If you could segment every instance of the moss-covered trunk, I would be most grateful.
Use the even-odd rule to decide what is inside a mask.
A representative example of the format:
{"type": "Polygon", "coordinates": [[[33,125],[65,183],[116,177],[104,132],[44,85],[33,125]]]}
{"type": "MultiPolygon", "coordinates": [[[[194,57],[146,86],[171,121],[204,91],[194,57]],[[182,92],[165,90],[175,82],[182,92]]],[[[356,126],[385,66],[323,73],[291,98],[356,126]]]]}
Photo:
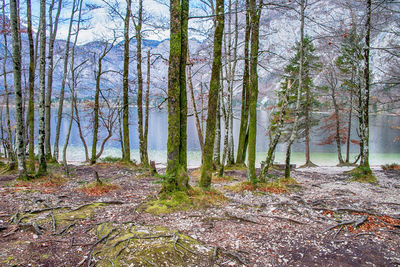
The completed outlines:
{"type": "Polygon", "coordinates": [[[241,116],[239,133],[239,137],[237,153],[236,163],[241,164],[245,162],[245,158],[247,146],[245,143],[248,125],[249,107],[249,92],[248,88],[249,82],[249,53],[250,31],[250,17],[249,0],[246,0],[246,26],[245,30],[244,51],[244,65],[242,91],[242,97],[241,116]]]}
{"type": "Polygon", "coordinates": [[[18,16],[17,9],[18,9],[16,0],[10,0],[10,9],[11,31],[12,35],[13,67],[13,74],[15,97],[15,109],[16,131],[16,145],[17,151],[18,165],[19,177],[26,180],[26,175],[25,154],[23,133],[24,133],[23,113],[22,102],[21,74],[22,67],[21,62],[21,54],[20,37],[18,29],[18,22],[19,18],[18,16]]]}
{"type": "Polygon", "coordinates": [[[258,61],[259,35],[259,24],[261,12],[262,4],[262,0],[259,1],[259,6],[257,6],[256,0],[250,0],[249,6],[250,10],[251,28],[251,37],[250,60],[250,77],[249,90],[250,94],[249,113],[249,132],[248,155],[248,159],[249,179],[255,184],[257,180],[255,167],[256,151],[256,143],[257,121],[257,108],[258,86],[258,75],[257,71],[258,61]]]}
{"type": "Polygon", "coordinates": [[[130,43],[129,34],[129,24],[131,0],[127,0],[127,5],[126,14],[124,22],[124,54],[123,77],[123,112],[122,110],[123,116],[123,134],[124,146],[123,161],[127,162],[131,162],[130,155],[130,151],[129,128],[129,82],[128,78],[129,74],[129,41],[130,43]]]}
{"type": "Polygon", "coordinates": [[[29,140],[29,171],[35,172],[35,168],[34,145],[34,125],[35,121],[34,112],[34,91],[35,69],[35,60],[33,34],[32,26],[31,9],[31,0],[26,0],[27,8],[27,31],[29,42],[29,59],[30,57],[29,66],[29,86],[28,84],[29,89],[28,112],[27,118],[29,125],[29,134],[28,132],[29,140]]]}
{"type": "Polygon", "coordinates": [[[168,76],[168,132],[167,155],[167,173],[171,178],[163,185],[163,191],[186,191],[188,187],[188,176],[186,172],[187,165],[186,156],[186,122],[187,118],[186,79],[187,41],[188,21],[188,16],[189,4],[187,0],[170,0],[170,50],[168,76]]]}
{"type": "Polygon", "coordinates": [[[212,172],[213,149],[215,138],[215,131],[218,102],[218,94],[220,86],[220,76],[222,65],[221,55],[222,51],[222,40],[224,29],[224,0],[216,0],[216,23],[214,37],[213,62],[210,83],[210,87],[208,105],[208,114],[206,124],[206,134],[203,155],[203,162],[201,170],[201,176],[200,185],[202,188],[209,189],[211,185],[212,172]]]}

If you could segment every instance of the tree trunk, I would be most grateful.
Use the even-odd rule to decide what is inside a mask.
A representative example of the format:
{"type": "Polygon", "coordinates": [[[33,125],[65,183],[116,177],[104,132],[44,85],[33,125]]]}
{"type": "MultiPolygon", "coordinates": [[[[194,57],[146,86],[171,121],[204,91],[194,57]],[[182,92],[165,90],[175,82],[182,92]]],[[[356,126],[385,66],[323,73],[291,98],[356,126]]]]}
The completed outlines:
{"type": "Polygon", "coordinates": [[[137,68],[138,90],[137,100],[138,116],[138,123],[139,141],[140,159],[143,166],[148,167],[149,164],[147,150],[145,147],[144,133],[143,128],[143,86],[142,63],[142,47],[141,43],[142,15],[142,11],[143,9],[142,4],[143,0],[139,0],[138,22],[136,26],[136,35],[137,57],[137,68]]]}
{"type": "Polygon", "coordinates": [[[256,0],[250,0],[251,33],[251,39],[250,62],[250,79],[249,90],[250,94],[249,115],[249,132],[248,155],[248,159],[249,179],[255,184],[257,181],[255,166],[256,152],[256,143],[257,121],[257,108],[258,86],[258,75],[257,71],[258,61],[259,35],[259,24],[261,12],[262,4],[262,0],[259,3],[259,8],[257,5],[256,0]]]}
{"type": "Polygon", "coordinates": [[[148,136],[149,116],[149,94],[150,90],[151,72],[151,57],[150,50],[148,50],[147,57],[147,76],[146,83],[147,87],[145,99],[145,115],[144,142],[144,147],[146,152],[148,152],[148,136]]]}
{"type": "Polygon", "coordinates": [[[102,57],[100,56],[98,60],[98,69],[96,73],[96,88],[94,102],[94,106],[93,110],[94,114],[93,128],[92,145],[92,150],[90,164],[95,164],[96,162],[96,157],[97,151],[96,153],[98,137],[99,119],[99,104],[100,88],[100,84],[102,69],[102,57]]]}
{"type": "MultiPolygon", "coordinates": [[[[71,94],[71,111],[68,129],[67,134],[65,138],[63,149],[63,164],[65,171],[65,173],[68,177],[69,175],[69,170],[68,168],[66,155],[72,126],[73,122],[74,112],[74,106],[76,101],[75,92],[75,85],[72,85],[71,94]]],[[[72,83],[75,84],[74,80],[72,83]]]]}
{"type": "Polygon", "coordinates": [[[46,5],[45,0],[40,0],[40,53],[40,61],[39,84],[39,129],[38,146],[39,164],[38,175],[43,175],[47,172],[47,168],[45,150],[45,85],[46,51],[46,16],[45,11],[46,5]]]}
{"type": "Polygon", "coordinates": [[[15,107],[16,129],[16,143],[18,164],[19,178],[26,179],[27,177],[25,161],[25,154],[23,134],[24,134],[23,114],[22,105],[22,99],[21,76],[21,55],[20,38],[18,30],[18,21],[19,17],[17,11],[18,8],[16,0],[10,0],[10,14],[11,26],[13,54],[13,75],[15,95],[15,107]]]}
{"type": "Polygon", "coordinates": [[[59,18],[62,4],[62,0],[58,0],[58,4],[57,11],[54,23],[53,22],[52,13],[54,4],[54,0],[52,0],[49,10],[49,16],[50,24],[49,22],[50,32],[49,41],[48,48],[49,46],[48,57],[49,61],[48,63],[47,86],[46,98],[45,103],[45,142],[46,156],[47,160],[52,160],[51,149],[51,144],[50,140],[51,130],[51,101],[53,81],[54,61],[54,43],[56,38],[59,18]]]}
{"type": "Polygon", "coordinates": [[[336,124],[336,137],[337,151],[339,164],[343,164],[344,162],[342,157],[341,146],[340,126],[340,119],[339,108],[336,99],[336,95],[335,86],[332,86],[331,89],[331,94],[334,107],[335,116],[336,124]]]}
{"type": "MultiPolygon", "coordinates": [[[[220,157],[220,153],[221,133],[221,124],[220,105],[221,103],[220,98],[220,94],[218,91],[218,97],[217,101],[218,101],[216,113],[216,123],[215,136],[213,154],[213,163],[215,166],[216,167],[220,165],[221,165],[220,157]]],[[[220,89],[217,90],[220,91],[220,89]]]]}
{"type": "Polygon", "coordinates": [[[300,105],[301,96],[303,84],[303,75],[304,53],[304,18],[305,4],[305,0],[301,0],[300,9],[301,9],[300,14],[300,18],[301,22],[300,25],[300,47],[299,70],[298,81],[299,83],[297,92],[297,96],[295,112],[295,118],[290,138],[287,145],[285,163],[285,178],[290,178],[290,165],[291,147],[293,143],[297,136],[298,124],[300,105]]]}
{"type": "MultiPolygon", "coordinates": [[[[69,27],[68,32],[66,43],[64,58],[63,72],[63,76],[61,86],[59,98],[59,102],[57,118],[56,132],[54,144],[53,160],[58,161],[59,155],[59,142],[63,110],[64,98],[66,82],[68,74],[68,64],[70,48],[71,30],[72,32],[73,19],[75,12],[76,6],[75,8],[76,2],[75,0],[73,2],[73,4],[70,19],[69,27]]],[[[79,25],[80,21],[78,21],[78,27],[79,29],[79,25]]]]}
{"type": "Polygon", "coordinates": [[[222,39],[224,31],[224,0],[216,0],[216,23],[214,37],[214,43],[213,60],[208,103],[208,113],[206,125],[206,134],[203,155],[203,162],[201,170],[201,176],[200,185],[202,188],[209,189],[211,185],[212,175],[212,164],[213,148],[215,140],[215,131],[218,102],[218,93],[220,89],[220,75],[222,67],[221,55],[222,53],[222,39]]]}
{"type": "Polygon", "coordinates": [[[31,5],[31,0],[27,0],[27,25],[28,23],[27,31],[29,42],[29,54],[30,58],[29,67],[29,93],[28,110],[28,114],[27,118],[29,125],[29,135],[28,133],[29,139],[29,171],[35,172],[35,166],[34,143],[34,125],[35,121],[34,108],[34,92],[35,70],[35,60],[34,43],[32,31],[31,5]]]}
{"type": "Polygon", "coordinates": [[[237,153],[236,164],[243,164],[245,161],[245,157],[247,146],[245,146],[245,142],[247,131],[248,126],[249,106],[249,91],[248,87],[249,83],[249,53],[250,31],[251,27],[250,23],[250,19],[249,0],[246,0],[246,26],[245,30],[244,51],[244,70],[243,75],[242,96],[241,117],[239,135],[239,139],[237,153]]]}
{"type": "Polygon", "coordinates": [[[290,79],[287,83],[287,88],[286,88],[283,96],[281,109],[280,111],[278,120],[276,124],[276,131],[273,136],[274,136],[269,145],[267,156],[264,167],[261,171],[259,178],[260,181],[264,182],[267,174],[271,165],[272,165],[276,147],[279,141],[280,137],[282,133],[282,128],[284,121],[286,115],[287,107],[289,100],[291,86],[291,82],[290,79]]]}
{"type": "MultiPolygon", "coordinates": [[[[7,79],[7,58],[8,53],[4,53],[3,64],[3,73],[4,77],[3,79],[4,83],[4,87],[6,106],[6,115],[7,133],[7,137],[8,165],[8,169],[10,170],[14,170],[15,166],[16,156],[14,152],[12,138],[12,133],[10,117],[9,100],[9,95],[7,79]]],[[[2,11],[3,14],[2,19],[3,21],[2,26],[4,30],[6,28],[5,5],[6,7],[5,0],[3,0],[3,6],[2,11]]],[[[7,47],[7,32],[5,31],[3,32],[4,42],[4,47],[7,47]]]]}
{"type": "Polygon", "coordinates": [[[130,43],[129,34],[129,20],[131,7],[131,0],[127,0],[127,6],[125,19],[124,24],[124,55],[123,78],[123,132],[124,146],[123,161],[127,162],[131,162],[130,153],[129,127],[129,41],[130,43]]]}
{"type": "Polygon", "coordinates": [[[350,94],[350,102],[349,106],[350,106],[349,110],[348,125],[347,133],[346,148],[346,158],[345,162],[348,163],[349,163],[350,145],[351,131],[352,119],[353,101],[353,90],[351,87],[350,94]]]}
{"type": "Polygon", "coordinates": [[[361,98],[362,102],[361,111],[362,120],[360,122],[360,131],[362,147],[360,162],[360,166],[366,168],[370,171],[369,158],[369,106],[370,84],[370,63],[369,65],[370,57],[370,42],[371,20],[371,0],[367,0],[367,16],[365,24],[366,35],[365,36],[364,59],[364,70],[365,88],[362,92],[361,98]]]}
{"type": "MultiPolygon", "coordinates": [[[[194,95],[194,88],[192,78],[191,68],[191,64],[188,64],[187,72],[188,76],[189,87],[190,91],[192,105],[193,107],[193,114],[195,118],[196,127],[198,136],[199,143],[201,150],[202,154],[203,152],[203,145],[204,147],[203,138],[203,134],[202,132],[200,120],[198,116],[198,112],[196,102],[194,95]]],[[[188,61],[190,61],[189,56],[188,57],[188,61]]]]}
{"type": "Polygon", "coordinates": [[[168,192],[173,191],[187,191],[188,186],[187,163],[186,144],[187,140],[186,131],[187,110],[186,89],[186,79],[187,49],[188,12],[189,8],[188,0],[170,0],[170,50],[168,76],[168,131],[167,154],[167,174],[174,178],[164,184],[162,191],[168,192]]]}
{"type": "Polygon", "coordinates": [[[315,164],[311,162],[310,157],[310,97],[311,99],[310,93],[310,89],[307,85],[306,87],[306,94],[305,113],[305,155],[306,161],[303,167],[313,167],[317,166],[315,164]]]}

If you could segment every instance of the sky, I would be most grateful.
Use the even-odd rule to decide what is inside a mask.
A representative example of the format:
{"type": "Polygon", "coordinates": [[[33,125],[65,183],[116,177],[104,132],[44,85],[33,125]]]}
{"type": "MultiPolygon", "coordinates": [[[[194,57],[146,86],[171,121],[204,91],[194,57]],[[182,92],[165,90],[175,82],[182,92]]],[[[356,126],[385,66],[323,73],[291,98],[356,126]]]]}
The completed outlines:
{"type": "MultiPolygon", "coordinates": [[[[83,5],[88,4],[94,4],[102,7],[90,12],[84,16],[90,19],[89,28],[84,30],[80,31],[79,35],[78,44],[84,44],[92,41],[108,39],[111,40],[114,34],[112,29],[117,29],[117,35],[121,41],[122,39],[123,21],[120,17],[112,21],[109,16],[105,1],[110,4],[118,3],[123,14],[126,7],[125,0],[84,0],[83,5]]],[[[146,39],[159,40],[163,40],[169,38],[169,31],[167,25],[169,22],[169,1],[165,0],[144,0],[143,3],[145,14],[150,16],[149,22],[160,24],[166,26],[164,30],[160,30],[154,31],[152,27],[144,25],[143,30],[146,39]]],[[[68,33],[69,19],[71,12],[72,5],[71,0],[63,0],[63,6],[57,34],[57,39],[66,39],[68,33]]],[[[37,29],[38,19],[40,12],[39,0],[32,0],[32,15],[34,22],[34,28],[37,29]]],[[[212,24],[191,20],[192,28],[210,27],[212,24]]],[[[203,12],[198,7],[199,1],[191,1],[191,12],[203,12]]],[[[24,2],[21,2],[21,18],[26,18],[26,10],[24,2]]],[[[192,32],[190,38],[202,39],[201,35],[192,32]]],[[[134,13],[137,8],[137,1],[132,0],[132,9],[134,13]]],[[[56,10],[53,10],[53,16],[55,16],[56,10]]],[[[132,22],[130,20],[132,32],[133,31],[132,22]]],[[[49,12],[46,9],[46,14],[49,12]]],[[[50,1],[45,1],[49,3],[50,1]]]]}

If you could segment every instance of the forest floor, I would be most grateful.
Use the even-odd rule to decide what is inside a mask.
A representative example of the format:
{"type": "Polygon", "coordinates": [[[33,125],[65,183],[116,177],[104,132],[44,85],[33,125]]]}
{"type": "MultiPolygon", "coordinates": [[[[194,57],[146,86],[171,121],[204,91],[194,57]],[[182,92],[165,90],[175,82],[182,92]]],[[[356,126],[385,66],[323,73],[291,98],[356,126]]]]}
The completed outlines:
{"type": "MultiPolygon", "coordinates": [[[[384,170],[377,167],[372,170],[379,182],[373,184],[352,182],[347,167],[320,167],[292,170],[292,176],[297,182],[284,186],[255,188],[246,182],[246,172],[242,170],[227,170],[224,178],[215,178],[213,184],[214,190],[202,200],[197,199],[197,205],[179,206],[171,213],[162,213],[163,209],[149,214],[149,203],[155,203],[160,187],[159,178],[153,177],[139,168],[118,163],[102,164],[92,166],[70,166],[71,177],[63,177],[61,167],[51,166],[52,175],[28,182],[16,181],[16,173],[0,175],[0,266],[243,266],[400,266],[400,170],[384,170]],[[103,185],[95,185],[94,170],[98,172],[103,185]]],[[[190,170],[190,184],[195,186],[199,176],[199,170],[190,170]]],[[[283,174],[277,169],[272,172],[278,177],[283,174]]]]}

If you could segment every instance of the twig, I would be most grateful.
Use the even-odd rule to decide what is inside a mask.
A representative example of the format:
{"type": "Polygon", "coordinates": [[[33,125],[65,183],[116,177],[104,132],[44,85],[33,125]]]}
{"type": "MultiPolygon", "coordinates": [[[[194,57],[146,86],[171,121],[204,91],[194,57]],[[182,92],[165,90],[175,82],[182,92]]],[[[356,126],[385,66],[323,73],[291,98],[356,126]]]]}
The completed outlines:
{"type": "Polygon", "coordinates": [[[77,223],[71,223],[71,224],[67,226],[67,227],[63,229],[59,232],[57,233],[52,234],[54,235],[60,235],[67,231],[68,230],[76,224],[77,223]]]}
{"type": "Polygon", "coordinates": [[[297,220],[285,217],[275,216],[267,215],[263,215],[263,214],[259,216],[270,218],[280,219],[283,220],[287,220],[287,221],[299,224],[306,224],[302,222],[297,220]]]}
{"type": "Polygon", "coordinates": [[[149,264],[153,266],[157,266],[157,264],[151,262],[151,261],[144,259],[146,258],[141,257],[140,258],[149,264]]]}

